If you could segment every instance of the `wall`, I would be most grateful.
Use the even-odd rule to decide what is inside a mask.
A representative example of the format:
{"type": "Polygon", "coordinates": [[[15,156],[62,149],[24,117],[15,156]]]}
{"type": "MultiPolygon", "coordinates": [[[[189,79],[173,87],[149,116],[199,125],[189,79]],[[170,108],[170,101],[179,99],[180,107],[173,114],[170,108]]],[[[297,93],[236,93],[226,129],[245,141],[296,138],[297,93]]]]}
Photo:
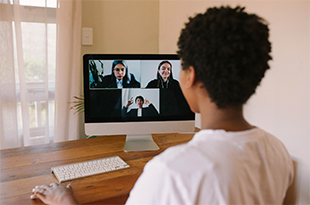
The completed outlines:
{"type": "Polygon", "coordinates": [[[268,21],[270,26],[270,40],[272,43],[272,53],[273,59],[270,64],[271,68],[267,73],[256,93],[249,101],[245,107],[245,116],[252,124],[267,130],[278,137],[285,145],[293,158],[297,163],[297,180],[298,204],[310,204],[310,194],[309,190],[310,178],[310,162],[309,158],[310,142],[309,138],[310,134],[310,102],[309,98],[310,94],[310,52],[310,2],[297,0],[285,1],[238,1],[234,0],[226,1],[172,0],[161,0],[159,9],[160,13],[159,28],[159,53],[166,53],[176,52],[177,48],[176,43],[181,30],[184,26],[184,22],[188,22],[188,17],[200,12],[204,12],[207,7],[226,5],[234,6],[239,5],[246,7],[246,11],[260,15],[268,21]]]}
{"type": "Polygon", "coordinates": [[[83,0],[82,6],[82,27],[89,27],[93,28],[93,46],[82,46],[82,54],[89,53],[158,53],[158,34],[159,4],[158,0],[146,0],[142,1],[136,0],[83,0]]]}

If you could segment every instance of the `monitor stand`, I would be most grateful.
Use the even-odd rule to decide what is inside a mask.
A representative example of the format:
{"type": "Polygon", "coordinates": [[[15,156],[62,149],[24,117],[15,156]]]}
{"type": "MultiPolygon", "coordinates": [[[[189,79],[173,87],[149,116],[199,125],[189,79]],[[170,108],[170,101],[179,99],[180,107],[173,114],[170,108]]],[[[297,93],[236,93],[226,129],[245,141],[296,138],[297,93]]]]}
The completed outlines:
{"type": "Polygon", "coordinates": [[[152,151],[159,150],[159,148],[155,142],[154,142],[151,134],[142,134],[138,135],[127,135],[125,144],[124,149],[125,152],[140,151],[152,151]]]}

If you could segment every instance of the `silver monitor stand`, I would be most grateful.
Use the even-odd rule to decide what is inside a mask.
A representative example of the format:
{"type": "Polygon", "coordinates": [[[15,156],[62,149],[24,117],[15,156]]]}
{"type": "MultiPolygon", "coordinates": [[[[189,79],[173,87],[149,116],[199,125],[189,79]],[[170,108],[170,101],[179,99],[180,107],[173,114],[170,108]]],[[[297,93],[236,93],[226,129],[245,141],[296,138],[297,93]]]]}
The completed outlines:
{"type": "Polygon", "coordinates": [[[140,151],[152,151],[159,150],[159,148],[155,142],[154,141],[151,134],[140,134],[136,135],[127,135],[125,144],[124,149],[125,152],[140,151]]]}

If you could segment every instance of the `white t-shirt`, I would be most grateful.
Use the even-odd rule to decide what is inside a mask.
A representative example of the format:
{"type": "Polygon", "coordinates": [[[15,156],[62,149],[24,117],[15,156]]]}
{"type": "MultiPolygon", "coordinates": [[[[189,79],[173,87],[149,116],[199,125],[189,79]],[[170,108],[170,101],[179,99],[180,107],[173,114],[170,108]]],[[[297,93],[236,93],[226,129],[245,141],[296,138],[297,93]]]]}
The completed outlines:
{"type": "Polygon", "coordinates": [[[131,205],[190,205],[199,204],[203,205],[234,204],[282,204],[288,187],[292,183],[293,175],[293,166],[292,161],[284,145],[276,138],[272,135],[258,128],[254,128],[250,130],[238,132],[227,132],[223,130],[202,130],[196,134],[191,141],[186,144],[176,146],[168,149],[147,163],[142,174],[132,190],[126,204],[131,205]]]}

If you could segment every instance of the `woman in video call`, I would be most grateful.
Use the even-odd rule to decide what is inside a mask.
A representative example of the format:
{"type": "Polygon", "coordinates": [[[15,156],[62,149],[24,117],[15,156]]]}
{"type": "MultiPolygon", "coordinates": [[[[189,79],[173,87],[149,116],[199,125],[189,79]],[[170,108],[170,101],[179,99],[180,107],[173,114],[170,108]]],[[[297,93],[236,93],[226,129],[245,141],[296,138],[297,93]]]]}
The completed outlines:
{"type": "Polygon", "coordinates": [[[166,88],[179,87],[179,83],[177,80],[173,79],[172,68],[172,64],[168,61],[161,61],[158,67],[157,74],[157,78],[149,82],[146,88],[166,88]]]}
{"type": "Polygon", "coordinates": [[[127,64],[122,60],[114,60],[112,64],[112,68],[111,75],[107,75],[103,77],[102,82],[98,83],[97,88],[140,88],[140,83],[136,80],[134,75],[131,73],[129,73],[127,64]]]}
{"type": "Polygon", "coordinates": [[[142,117],[157,116],[158,114],[157,110],[156,109],[153,105],[154,104],[150,103],[147,99],[145,99],[141,96],[137,96],[135,99],[135,103],[137,104],[138,108],[131,109],[129,112],[127,112],[128,108],[132,103],[133,105],[133,97],[130,98],[125,106],[123,107],[122,112],[122,116],[125,117],[142,117]],[[143,104],[147,105],[148,107],[143,108],[143,104]]]}
{"type": "Polygon", "coordinates": [[[146,88],[160,88],[160,100],[161,98],[160,105],[160,115],[165,116],[173,115],[178,114],[182,115],[182,114],[191,112],[190,111],[190,109],[186,102],[185,98],[183,96],[180,88],[179,83],[176,79],[173,78],[172,69],[172,65],[169,61],[165,60],[160,62],[157,69],[157,78],[151,81],[147,84],[146,88]]]}

